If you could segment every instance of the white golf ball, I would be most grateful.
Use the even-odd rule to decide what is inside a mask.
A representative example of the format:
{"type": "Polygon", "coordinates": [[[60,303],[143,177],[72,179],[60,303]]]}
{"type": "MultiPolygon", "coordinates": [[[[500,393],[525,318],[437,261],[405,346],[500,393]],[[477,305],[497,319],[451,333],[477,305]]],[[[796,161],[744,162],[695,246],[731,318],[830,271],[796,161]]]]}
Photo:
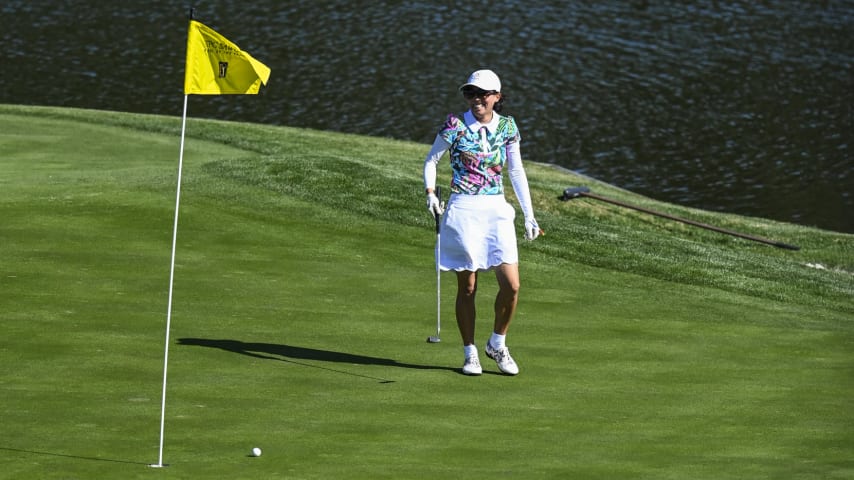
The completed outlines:
{"type": "Polygon", "coordinates": [[[262,451],[260,448],[256,447],[255,446],[252,450],[252,454],[254,457],[258,457],[262,455],[262,451]]]}

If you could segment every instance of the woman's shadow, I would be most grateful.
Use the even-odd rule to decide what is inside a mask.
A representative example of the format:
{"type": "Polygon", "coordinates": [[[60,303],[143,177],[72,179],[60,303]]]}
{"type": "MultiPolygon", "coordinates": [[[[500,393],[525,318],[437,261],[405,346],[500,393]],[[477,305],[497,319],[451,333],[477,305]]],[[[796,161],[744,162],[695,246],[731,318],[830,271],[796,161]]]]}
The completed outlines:
{"type": "Polygon", "coordinates": [[[382,383],[395,383],[391,380],[354,373],[302,362],[300,360],[342,363],[357,365],[375,365],[424,370],[448,370],[457,372],[458,368],[402,363],[392,359],[367,356],[279,344],[246,342],[236,340],[218,339],[182,338],[178,340],[178,344],[184,346],[199,346],[215,348],[252,357],[271,360],[277,360],[299,365],[365,378],[376,380],[382,383]]]}

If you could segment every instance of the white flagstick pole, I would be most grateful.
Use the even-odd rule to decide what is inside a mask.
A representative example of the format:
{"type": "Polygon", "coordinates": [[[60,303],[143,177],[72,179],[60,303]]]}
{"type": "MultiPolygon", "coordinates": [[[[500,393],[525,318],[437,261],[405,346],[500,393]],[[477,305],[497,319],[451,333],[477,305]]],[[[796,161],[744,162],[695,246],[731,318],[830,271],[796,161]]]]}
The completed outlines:
{"type": "Polygon", "coordinates": [[[177,235],[181,190],[181,186],[184,146],[188,99],[189,95],[185,94],[183,110],[180,148],[176,199],[172,245],[168,299],[167,318],[165,341],[162,397],[161,410],[160,431],[159,452],[158,463],[150,465],[152,467],[163,467],[163,453],[166,399],[168,357],[170,338],[172,306],[177,235]]]}

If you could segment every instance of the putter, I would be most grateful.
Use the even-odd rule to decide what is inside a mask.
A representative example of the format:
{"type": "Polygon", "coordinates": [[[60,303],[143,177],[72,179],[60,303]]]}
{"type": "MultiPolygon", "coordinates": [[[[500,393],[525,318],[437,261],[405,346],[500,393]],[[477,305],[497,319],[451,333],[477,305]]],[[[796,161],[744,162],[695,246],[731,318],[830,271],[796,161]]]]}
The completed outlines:
{"type": "MultiPolygon", "coordinates": [[[[440,226],[441,214],[434,212],[436,236],[435,258],[436,270],[437,300],[437,309],[436,332],[436,336],[430,336],[426,339],[428,343],[437,343],[441,342],[440,334],[441,328],[441,293],[440,285],[441,283],[439,263],[440,259],[440,236],[441,228],[440,226]]],[[[440,204],[443,207],[441,200],[441,188],[437,186],[436,191],[437,197],[439,198],[440,204]]]]}
{"type": "Polygon", "coordinates": [[[741,238],[774,246],[779,248],[791,250],[800,250],[800,247],[793,245],[761,237],[746,234],[679,217],[629,204],[595,194],[590,192],[588,187],[580,186],[582,187],[568,187],[558,199],[562,201],[566,201],[581,197],[585,197],[627,208],[679,222],[705,229],[741,238]]]}

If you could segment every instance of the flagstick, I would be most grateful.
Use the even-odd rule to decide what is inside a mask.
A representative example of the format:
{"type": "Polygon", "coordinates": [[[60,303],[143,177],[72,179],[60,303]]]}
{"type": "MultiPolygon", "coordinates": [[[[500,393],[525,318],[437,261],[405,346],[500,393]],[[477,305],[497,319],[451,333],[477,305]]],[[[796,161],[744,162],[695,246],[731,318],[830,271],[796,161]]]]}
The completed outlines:
{"type": "Polygon", "coordinates": [[[173,233],[169,285],[166,332],[165,339],[163,379],[161,413],[160,430],[159,453],[158,463],[149,465],[152,467],[163,467],[163,453],[166,399],[168,357],[170,338],[172,306],[176,249],[177,234],[181,191],[181,184],[185,134],[187,110],[188,99],[189,95],[185,95],[183,110],[181,136],[178,171],[176,200],[173,233]]]}

